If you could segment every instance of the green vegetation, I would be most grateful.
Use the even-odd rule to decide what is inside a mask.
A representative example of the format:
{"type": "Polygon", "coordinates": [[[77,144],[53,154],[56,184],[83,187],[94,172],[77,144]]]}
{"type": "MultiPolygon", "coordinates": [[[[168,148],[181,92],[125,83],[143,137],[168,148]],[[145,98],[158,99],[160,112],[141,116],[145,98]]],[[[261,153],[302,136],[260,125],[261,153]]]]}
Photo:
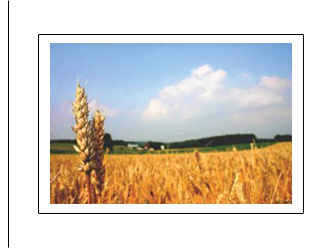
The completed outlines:
{"type": "MultiPolygon", "coordinates": [[[[66,139],[62,140],[50,140],[50,153],[57,153],[55,154],[64,153],[76,153],[73,148],[73,145],[76,145],[76,141],[75,139],[71,140],[69,139],[66,139]]],[[[107,147],[108,148],[111,150],[113,150],[113,141],[111,135],[107,133],[105,133],[104,138],[104,149],[105,151],[107,147]]]]}
{"type": "MultiPolygon", "coordinates": [[[[109,149],[111,154],[135,154],[158,153],[162,154],[167,153],[184,153],[193,152],[195,148],[202,152],[223,151],[236,149],[237,150],[246,150],[250,149],[250,143],[256,142],[258,148],[264,147],[275,143],[287,141],[292,141],[292,135],[277,135],[273,138],[258,138],[253,134],[235,134],[209,137],[197,139],[175,142],[171,142],[139,141],[135,141],[113,140],[110,134],[106,133],[104,137],[104,150],[109,149]],[[141,149],[131,149],[128,145],[129,143],[133,146],[137,145],[141,149]],[[167,150],[161,150],[164,146],[167,150]],[[150,151],[151,147],[154,151],[150,151]],[[146,148],[146,150],[141,148],[146,148]]],[[[73,146],[77,142],[74,140],[50,140],[50,154],[68,154],[75,153],[73,146]]]]}
{"type": "Polygon", "coordinates": [[[70,142],[67,143],[63,142],[50,142],[50,154],[76,154],[76,152],[73,147],[73,145],[76,143],[70,142]]]}
{"type": "MultiPolygon", "coordinates": [[[[234,149],[238,150],[250,150],[250,143],[245,143],[243,144],[222,145],[213,147],[185,148],[181,148],[161,150],[149,151],[151,150],[143,150],[131,149],[125,146],[114,146],[114,150],[109,152],[109,154],[164,154],[187,153],[192,153],[196,148],[200,152],[211,152],[230,151],[234,149]]],[[[50,154],[77,154],[73,148],[73,143],[58,143],[52,142],[54,143],[50,143],[50,154]]],[[[266,142],[259,142],[255,145],[259,148],[261,148],[278,143],[274,141],[268,141],[266,142]]]]}

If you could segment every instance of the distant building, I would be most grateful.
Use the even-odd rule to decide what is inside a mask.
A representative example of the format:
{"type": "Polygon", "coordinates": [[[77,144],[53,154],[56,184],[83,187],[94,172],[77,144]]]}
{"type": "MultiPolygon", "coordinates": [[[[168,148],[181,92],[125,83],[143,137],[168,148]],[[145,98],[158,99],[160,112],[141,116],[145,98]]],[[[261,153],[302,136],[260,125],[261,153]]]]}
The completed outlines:
{"type": "Polygon", "coordinates": [[[132,149],[136,149],[140,146],[137,144],[128,144],[128,146],[127,144],[128,148],[132,149]]]}

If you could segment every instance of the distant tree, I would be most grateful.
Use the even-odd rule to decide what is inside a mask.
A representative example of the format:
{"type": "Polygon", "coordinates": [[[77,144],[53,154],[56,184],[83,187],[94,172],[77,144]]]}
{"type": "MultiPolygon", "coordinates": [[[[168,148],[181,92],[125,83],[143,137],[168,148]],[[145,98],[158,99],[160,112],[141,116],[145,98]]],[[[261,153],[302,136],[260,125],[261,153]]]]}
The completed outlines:
{"type": "Polygon", "coordinates": [[[235,144],[246,143],[250,143],[257,139],[255,135],[253,134],[236,134],[234,135],[228,135],[216,137],[213,140],[211,144],[211,146],[226,145],[235,144]]]}
{"type": "Polygon", "coordinates": [[[228,145],[246,143],[250,143],[254,141],[252,140],[257,140],[257,137],[253,134],[233,134],[235,135],[230,135],[218,136],[203,138],[195,140],[185,140],[187,141],[169,143],[169,147],[172,148],[183,148],[202,147],[207,147],[223,145],[228,145]]]}
{"type": "Polygon", "coordinates": [[[159,142],[148,141],[148,146],[149,148],[153,148],[155,150],[160,150],[161,149],[161,145],[163,145],[163,143],[159,142]]]}
{"type": "Polygon", "coordinates": [[[258,142],[272,142],[275,140],[272,138],[259,138],[255,141],[258,142]]]}
{"type": "Polygon", "coordinates": [[[123,140],[114,140],[113,143],[113,145],[120,146],[127,146],[128,143],[131,143],[123,140]]]}
{"type": "Polygon", "coordinates": [[[114,145],[111,135],[109,133],[105,133],[104,138],[104,150],[106,150],[106,148],[109,148],[110,151],[113,151],[113,147],[114,145]]]}
{"type": "Polygon", "coordinates": [[[69,139],[59,139],[57,140],[50,140],[50,143],[67,143],[76,144],[76,140],[74,138],[73,140],[69,139]]]}
{"type": "Polygon", "coordinates": [[[287,141],[292,141],[292,135],[277,135],[274,137],[274,141],[280,142],[287,141]]]}

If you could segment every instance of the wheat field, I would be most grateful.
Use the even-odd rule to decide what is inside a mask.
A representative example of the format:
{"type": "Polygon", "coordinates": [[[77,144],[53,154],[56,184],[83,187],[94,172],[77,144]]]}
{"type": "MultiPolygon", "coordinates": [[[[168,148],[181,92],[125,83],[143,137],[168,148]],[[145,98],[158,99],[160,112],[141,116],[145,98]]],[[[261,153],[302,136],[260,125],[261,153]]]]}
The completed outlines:
{"type": "MultiPolygon", "coordinates": [[[[97,196],[94,188],[91,184],[91,203],[112,204],[287,204],[292,203],[292,142],[285,142],[260,149],[254,148],[250,150],[207,153],[202,153],[168,154],[124,155],[114,155],[106,154],[104,158],[105,168],[105,179],[101,195],[97,196]]],[[[78,155],[56,155],[50,154],[50,204],[84,204],[88,202],[88,193],[86,189],[86,177],[76,169],[80,160],[78,155]]]]}

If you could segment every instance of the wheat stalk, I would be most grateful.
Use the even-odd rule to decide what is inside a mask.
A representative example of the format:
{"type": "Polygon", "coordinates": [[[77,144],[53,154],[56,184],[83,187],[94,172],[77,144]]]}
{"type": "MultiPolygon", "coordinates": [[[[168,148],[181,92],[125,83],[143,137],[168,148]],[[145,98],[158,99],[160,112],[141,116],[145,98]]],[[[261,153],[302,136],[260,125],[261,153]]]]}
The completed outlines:
{"type": "Polygon", "coordinates": [[[259,199],[258,195],[258,191],[256,183],[253,179],[251,182],[251,203],[253,204],[257,204],[259,203],[258,199],[259,199]]]}
{"type": "Polygon", "coordinates": [[[279,181],[281,177],[282,173],[281,171],[276,182],[274,190],[272,196],[270,204],[271,203],[272,205],[276,191],[278,184],[279,181]]]}
{"type": "Polygon", "coordinates": [[[96,111],[92,121],[93,141],[94,141],[93,146],[95,154],[93,158],[94,162],[94,169],[91,173],[92,177],[91,181],[94,187],[97,198],[98,203],[100,203],[101,196],[101,192],[103,187],[105,174],[105,164],[102,165],[103,161],[103,155],[104,149],[103,151],[104,141],[104,122],[105,118],[101,113],[100,111],[96,111]]]}
{"type": "Polygon", "coordinates": [[[59,171],[50,182],[50,184],[54,182],[56,180],[54,179],[58,179],[57,178],[61,173],[61,171],[59,171]]]}
{"type": "Polygon", "coordinates": [[[235,179],[234,177],[232,185],[229,196],[229,200],[230,204],[234,204],[235,202],[235,200],[237,196],[237,187],[239,186],[237,186],[239,178],[239,173],[236,173],[235,175],[235,179]]]}
{"type": "Polygon", "coordinates": [[[86,175],[86,181],[88,193],[88,204],[92,203],[91,202],[90,176],[90,174],[93,168],[92,158],[93,158],[95,154],[93,148],[92,136],[92,132],[89,121],[88,122],[89,109],[88,105],[87,96],[84,88],[80,87],[79,82],[77,82],[76,95],[75,102],[72,103],[73,108],[73,112],[75,116],[76,125],[72,129],[76,134],[76,139],[78,146],[73,145],[75,150],[79,155],[81,160],[81,164],[76,168],[80,171],[84,171],[86,175]]]}

